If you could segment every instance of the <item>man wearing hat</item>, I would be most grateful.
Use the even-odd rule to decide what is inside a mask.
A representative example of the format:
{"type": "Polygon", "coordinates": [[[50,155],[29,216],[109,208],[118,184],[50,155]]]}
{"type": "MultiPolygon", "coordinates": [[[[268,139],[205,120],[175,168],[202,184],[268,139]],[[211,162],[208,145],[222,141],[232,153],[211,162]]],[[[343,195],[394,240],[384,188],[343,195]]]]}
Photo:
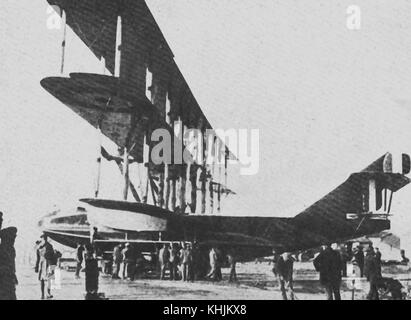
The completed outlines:
{"type": "Polygon", "coordinates": [[[122,253],[123,253],[123,271],[122,273],[123,279],[127,279],[134,280],[134,273],[135,267],[134,269],[136,262],[135,255],[130,243],[126,243],[125,248],[122,253]]]}
{"type": "MultiPolygon", "coordinates": [[[[159,260],[161,269],[160,278],[162,280],[166,279],[165,278],[165,274],[168,268],[169,270],[170,268],[170,253],[169,246],[168,244],[164,244],[162,248],[160,249],[159,254],[159,260]]],[[[171,277],[171,269],[170,271],[170,279],[171,277]]]]}
{"type": "Polygon", "coordinates": [[[286,252],[280,256],[277,260],[275,268],[277,275],[280,288],[282,294],[283,300],[294,300],[293,281],[293,269],[294,261],[290,253],[286,252]]]}
{"type": "Polygon", "coordinates": [[[379,300],[378,283],[381,278],[381,269],[379,268],[377,259],[375,255],[375,252],[372,246],[369,246],[366,251],[366,255],[364,265],[364,274],[370,284],[370,288],[367,297],[368,300],[379,300]]]}
{"type": "Polygon", "coordinates": [[[45,297],[45,286],[47,282],[47,298],[52,298],[51,291],[51,275],[52,277],[51,270],[52,261],[54,258],[54,249],[52,245],[48,241],[48,236],[44,234],[40,236],[41,241],[37,248],[37,259],[35,268],[35,272],[38,273],[38,278],[40,282],[41,286],[41,299],[43,300],[45,297]]]}
{"type": "Polygon", "coordinates": [[[15,260],[16,256],[14,245],[17,233],[17,228],[13,227],[9,227],[4,229],[0,231],[0,242],[1,240],[0,249],[0,300],[16,300],[16,285],[18,284],[16,276],[15,264],[15,260]]]}
{"type": "Polygon", "coordinates": [[[342,266],[340,254],[336,251],[331,248],[331,244],[326,244],[328,245],[323,246],[322,250],[318,256],[314,260],[314,266],[316,270],[320,273],[320,282],[324,287],[326,291],[327,296],[327,300],[341,300],[340,291],[341,280],[342,272],[342,266]]]}

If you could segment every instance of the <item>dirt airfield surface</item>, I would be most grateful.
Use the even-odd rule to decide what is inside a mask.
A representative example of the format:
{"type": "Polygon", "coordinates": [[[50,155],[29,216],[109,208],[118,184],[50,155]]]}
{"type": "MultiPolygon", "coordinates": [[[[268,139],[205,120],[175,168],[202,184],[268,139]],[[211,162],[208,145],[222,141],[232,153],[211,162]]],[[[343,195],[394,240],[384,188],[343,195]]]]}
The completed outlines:
{"type": "MultiPolygon", "coordinates": [[[[219,283],[213,283],[205,281],[192,282],[171,281],[167,280],[139,279],[134,281],[124,280],[112,280],[109,276],[100,275],[100,292],[104,292],[107,299],[114,300],[281,300],[281,294],[276,279],[271,271],[272,267],[267,262],[261,263],[238,263],[237,272],[239,281],[234,284],[227,282],[229,269],[223,269],[223,281],[219,283]]],[[[324,291],[318,280],[318,275],[315,271],[311,262],[297,263],[295,264],[294,279],[294,291],[298,300],[325,300],[324,291]]],[[[85,288],[84,283],[84,273],[81,274],[81,279],[75,279],[74,272],[61,271],[61,287],[53,290],[53,300],[83,300],[85,288]]],[[[21,267],[17,272],[19,283],[17,290],[17,299],[22,300],[36,300],[40,298],[40,286],[37,276],[32,267],[21,267]]],[[[384,267],[382,276],[395,278],[401,281],[404,287],[408,285],[411,268],[402,266],[384,267]]],[[[355,300],[364,300],[368,290],[368,283],[363,279],[355,279],[355,285],[356,289],[354,295],[355,300]]],[[[342,300],[352,300],[352,278],[344,278],[342,285],[342,300]]]]}

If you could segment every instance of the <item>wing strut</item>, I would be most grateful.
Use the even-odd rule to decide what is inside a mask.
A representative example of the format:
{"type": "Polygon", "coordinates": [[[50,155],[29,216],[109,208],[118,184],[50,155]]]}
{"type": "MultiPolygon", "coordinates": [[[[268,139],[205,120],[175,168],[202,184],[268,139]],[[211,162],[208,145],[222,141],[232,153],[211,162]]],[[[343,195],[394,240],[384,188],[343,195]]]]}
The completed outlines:
{"type": "Polygon", "coordinates": [[[101,154],[102,146],[102,136],[101,125],[101,121],[100,119],[99,124],[97,129],[98,141],[98,147],[97,166],[96,184],[95,189],[95,198],[98,198],[100,188],[101,174],[101,170],[102,152],[101,154]]]}
{"type": "Polygon", "coordinates": [[[61,16],[63,27],[63,38],[61,46],[62,46],[61,66],[61,74],[65,73],[64,72],[65,56],[66,41],[67,27],[66,17],[66,13],[64,9],[62,9],[61,12],[61,16]]]}
{"type": "Polygon", "coordinates": [[[121,49],[122,41],[122,18],[120,14],[117,19],[116,39],[116,43],[115,60],[115,67],[114,76],[116,77],[120,77],[121,57],[121,53],[122,47],[121,49]]]}
{"type": "Polygon", "coordinates": [[[123,162],[123,172],[124,182],[123,197],[124,201],[127,201],[128,196],[129,184],[129,151],[127,147],[124,147],[123,162]]]}

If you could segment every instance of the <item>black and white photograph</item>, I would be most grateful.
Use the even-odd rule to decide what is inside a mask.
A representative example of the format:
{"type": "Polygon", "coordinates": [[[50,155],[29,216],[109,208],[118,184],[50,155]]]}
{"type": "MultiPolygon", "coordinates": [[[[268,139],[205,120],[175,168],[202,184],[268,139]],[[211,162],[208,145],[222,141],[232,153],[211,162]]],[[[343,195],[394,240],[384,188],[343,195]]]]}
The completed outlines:
{"type": "Polygon", "coordinates": [[[401,0],[1,0],[0,27],[0,300],[110,300],[157,301],[153,308],[162,319],[239,316],[245,319],[253,315],[246,302],[284,300],[407,300],[411,299],[411,148],[411,1],[401,0]]]}

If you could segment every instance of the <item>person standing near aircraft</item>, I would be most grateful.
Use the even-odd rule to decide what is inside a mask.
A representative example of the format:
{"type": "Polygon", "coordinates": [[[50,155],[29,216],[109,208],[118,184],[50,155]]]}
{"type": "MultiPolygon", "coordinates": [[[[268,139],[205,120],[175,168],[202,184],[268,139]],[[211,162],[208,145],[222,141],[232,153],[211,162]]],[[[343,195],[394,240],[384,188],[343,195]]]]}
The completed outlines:
{"type": "Polygon", "coordinates": [[[221,269],[223,264],[223,256],[221,251],[219,248],[215,248],[216,256],[217,254],[217,259],[215,275],[215,280],[219,282],[220,281],[222,280],[222,273],[221,269]]]}
{"type": "Polygon", "coordinates": [[[366,254],[364,266],[364,275],[366,276],[367,280],[370,284],[370,288],[367,297],[368,300],[379,300],[378,283],[381,278],[381,274],[378,262],[378,260],[372,247],[369,247],[366,254]]]}
{"type": "Polygon", "coordinates": [[[170,280],[178,280],[178,267],[180,263],[180,259],[178,250],[178,246],[177,244],[173,244],[169,251],[170,251],[170,280]]]}
{"type": "Polygon", "coordinates": [[[40,282],[41,286],[41,299],[44,300],[45,298],[45,287],[47,282],[47,299],[54,297],[51,294],[51,283],[50,279],[51,275],[51,267],[52,261],[54,257],[54,250],[52,245],[48,241],[47,235],[43,234],[41,237],[41,242],[37,249],[37,259],[35,268],[35,272],[38,273],[38,278],[40,282]]]}
{"type": "Polygon", "coordinates": [[[361,278],[364,277],[364,254],[363,249],[361,245],[360,244],[357,248],[356,252],[354,254],[354,264],[355,262],[358,266],[360,270],[360,276],[361,278]]]}
{"type": "Polygon", "coordinates": [[[381,275],[382,267],[382,254],[379,249],[380,248],[375,248],[375,257],[377,262],[378,270],[379,268],[379,272],[381,275]]]}
{"type": "Polygon", "coordinates": [[[98,257],[100,254],[100,252],[99,252],[97,247],[96,240],[100,240],[102,239],[98,231],[98,229],[97,227],[93,227],[93,230],[91,234],[90,240],[91,244],[93,247],[94,252],[98,257]]]}
{"type": "Polygon", "coordinates": [[[48,281],[48,286],[51,290],[53,283],[54,285],[55,286],[60,286],[61,281],[60,272],[59,267],[60,269],[60,260],[62,256],[62,255],[58,250],[54,249],[53,248],[53,253],[52,258],[50,261],[48,281]]]}
{"type": "Polygon", "coordinates": [[[293,281],[293,267],[294,261],[290,253],[285,253],[280,256],[277,260],[275,268],[277,273],[278,280],[282,295],[283,300],[294,300],[293,281]]]}
{"type": "MultiPolygon", "coordinates": [[[[272,251],[273,257],[273,261],[272,259],[273,266],[272,271],[275,277],[277,277],[278,274],[276,269],[277,267],[277,263],[280,256],[278,255],[276,250],[274,248],[272,251]]],[[[271,265],[271,260],[270,263],[271,265]]]]}
{"type": "Polygon", "coordinates": [[[237,262],[235,257],[233,253],[229,253],[227,256],[228,261],[230,268],[230,273],[229,282],[237,282],[236,266],[236,262],[237,262]]]}
{"type": "Polygon", "coordinates": [[[347,277],[347,264],[349,260],[349,258],[346,247],[343,245],[341,245],[339,251],[341,259],[342,269],[342,277],[347,277]]]}
{"type": "Polygon", "coordinates": [[[316,270],[320,273],[320,282],[325,288],[328,300],[341,300],[340,292],[341,278],[341,261],[340,254],[336,251],[331,248],[330,244],[326,244],[323,248],[319,255],[314,259],[314,266],[316,270]]]}
{"type": "Polygon", "coordinates": [[[206,277],[213,281],[214,281],[216,277],[217,259],[217,254],[214,248],[211,248],[210,253],[209,251],[209,256],[210,270],[206,277]]]}
{"type": "MultiPolygon", "coordinates": [[[[160,273],[160,280],[164,280],[165,278],[165,274],[168,268],[169,269],[170,261],[170,252],[168,244],[164,244],[162,248],[160,249],[159,253],[160,273]]],[[[170,271],[170,279],[171,277],[171,269],[170,271]]]]}
{"type": "Polygon", "coordinates": [[[99,270],[97,258],[93,246],[90,244],[86,245],[84,258],[85,262],[85,278],[86,300],[92,300],[98,298],[99,276],[99,270]]]}
{"type": "Polygon", "coordinates": [[[190,279],[191,270],[193,261],[192,256],[192,251],[190,247],[189,243],[186,243],[184,248],[181,250],[182,274],[182,281],[187,281],[192,280],[194,279],[190,279]]]}
{"type": "Polygon", "coordinates": [[[16,275],[15,261],[16,255],[14,245],[17,233],[17,228],[13,227],[8,227],[10,228],[0,229],[0,242],[1,240],[0,249],[0,300],[16,300],[16,286],[18,283],[16,275]]]}
{"type": "Polygon", "coordinates": [[[84,258],[84,246],[80,243],[77,244],[76,253],[76,271],[75,276],[78,280],[80,277],[80,271],[81,271],[84,258]]]}
{"type": "Polygon", "coordinates": [[[123,253],[123,279],[127,279],[134,280],[134,274],[135,260],[135,256],[130,244],[130,243],[125,244],[125,248],[122,253],[123,253]]]}
{"type": "Polygon", "coordinates": [[[121,247],[120,245],[116,245],[114,248],[113,253],[113,266],[112,279],[119,279],[119,274],[122,261],[123,261],[123,257],[121,247]]]}
{"type": "Polygon", "coordinates": [[[192,269],[190,277],[193,280],[197,280],[202,279],[200,278],[204,276],[204,274],[202,274],[202,263],[200,247],[197,241],[193,241],[192,252],[193,261],[192,265],[192,269]]]}

